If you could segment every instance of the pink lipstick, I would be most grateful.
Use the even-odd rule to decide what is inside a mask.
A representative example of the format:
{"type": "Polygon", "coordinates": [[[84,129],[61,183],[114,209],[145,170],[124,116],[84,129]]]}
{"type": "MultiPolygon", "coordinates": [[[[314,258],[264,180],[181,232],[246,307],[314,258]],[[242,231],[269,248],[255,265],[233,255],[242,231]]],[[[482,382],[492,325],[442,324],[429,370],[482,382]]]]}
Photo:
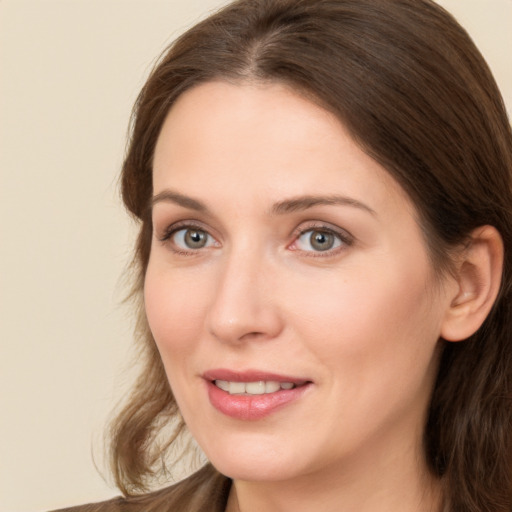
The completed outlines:
{"type": "Polygon", "coordinates": [[[313,382],[306,379],[253,370],[242,372],[236,372],[224,369],[218,369],[206,372],[202,375],[206,382],[210,403],[220,412],[235,419],[246,420],[257,420],[265,417],[300,398],[313,382]]]}

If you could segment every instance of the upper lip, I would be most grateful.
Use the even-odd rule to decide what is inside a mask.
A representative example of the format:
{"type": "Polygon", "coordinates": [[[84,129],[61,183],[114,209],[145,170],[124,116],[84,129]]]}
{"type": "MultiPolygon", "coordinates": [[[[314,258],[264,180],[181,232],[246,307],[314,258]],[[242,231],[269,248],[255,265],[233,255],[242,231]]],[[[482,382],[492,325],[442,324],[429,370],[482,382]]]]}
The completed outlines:
{"type": "Polygon", "coordinates": [[[207,380],[211,381],[220,380],[234,382],[246,382],[269,381],[292,383],[298,386],[311,381],[306,378],[297,377],[285,375],[259,370],[255,370],[235,371],[227,369],[212,369],[203,373],[202,377],[207,380]]]}

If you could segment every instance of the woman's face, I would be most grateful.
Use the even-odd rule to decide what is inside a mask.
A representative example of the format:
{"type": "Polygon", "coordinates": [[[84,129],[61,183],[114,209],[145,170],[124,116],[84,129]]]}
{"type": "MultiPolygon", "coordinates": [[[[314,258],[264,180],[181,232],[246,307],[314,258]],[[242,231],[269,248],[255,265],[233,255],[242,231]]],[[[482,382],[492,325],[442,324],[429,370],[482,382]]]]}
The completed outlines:
{"type": "Polygon", "coordinates": [[[334,116],[281,85],[234,85],[216,82],[200,85],[181,96],[168,115],[158,141],[154,158],[153,239],[145,283],[145,302],[148,319],[171,386],[188,427],[213,464],[226,475],[244,480],[281,480],[306,475],[375,470],[390,463],[421,460],[421,439],[426,410],[436,371],[438,338],[449,301],[448,284],[435,280],[413,206],[393,178],[357,146],[334,116]]]}

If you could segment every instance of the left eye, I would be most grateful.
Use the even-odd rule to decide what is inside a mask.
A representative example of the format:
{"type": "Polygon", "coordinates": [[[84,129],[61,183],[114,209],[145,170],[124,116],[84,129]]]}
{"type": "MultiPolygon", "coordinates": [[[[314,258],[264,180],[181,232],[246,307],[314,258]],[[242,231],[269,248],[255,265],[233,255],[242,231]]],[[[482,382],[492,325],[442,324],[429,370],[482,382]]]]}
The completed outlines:
{"type": "Polygon", "coordinates": [[[297,249],[304,251],[308,251],[323,252],[342,246],[342,240],[340,236],[330,231],[319,229],[311,229],[304,232],[297,238],[296,245],[297,249]]]}
{"type": "Polygon", "coordinates": [[[171,238],[175,245],[183,249],[191,249],[195,250],[205,248],[213,245],[215,241],[207,232],[196,228],[183,228],[174,232],[171,238]]]}

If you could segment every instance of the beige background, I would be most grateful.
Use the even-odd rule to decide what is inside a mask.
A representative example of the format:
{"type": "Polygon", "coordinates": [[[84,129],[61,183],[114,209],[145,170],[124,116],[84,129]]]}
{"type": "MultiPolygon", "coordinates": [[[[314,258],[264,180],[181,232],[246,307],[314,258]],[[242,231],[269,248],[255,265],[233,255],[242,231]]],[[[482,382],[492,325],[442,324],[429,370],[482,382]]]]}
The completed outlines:
{"type": "MultiPolygon", "coordinates": [[[[72,504],[102,499],[117,494],[94,469],[93,454],[101,470],[101,432],[111,406],[122,397],[130,377],[131,318],[129,310],[120,305],[125,290],[120,278],[131,248],[132,228],[120,205],[116,185],[130,108],[155,58],[173,37],[213,8],[224,3],[220,0],[9,0],[0,0],[0,266],[0,512],[41,511],[72,504]]],[[[512,113],[512,66],[509,59],[512,46],[512,0],[442,0],[469,31],[489,61],[512,113]]]]}

